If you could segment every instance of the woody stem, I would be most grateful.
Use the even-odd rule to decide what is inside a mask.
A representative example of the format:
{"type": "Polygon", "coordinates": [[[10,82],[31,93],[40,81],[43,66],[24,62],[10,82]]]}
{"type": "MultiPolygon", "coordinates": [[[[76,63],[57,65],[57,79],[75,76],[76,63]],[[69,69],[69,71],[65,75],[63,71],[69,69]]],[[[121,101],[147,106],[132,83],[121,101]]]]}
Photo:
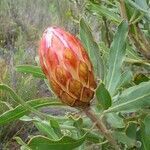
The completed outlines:
{"type": "Polygon", "coordinates": [[[115,149],[116,150],[120,150],[120,149],[117,143],[110,132],[108,131],[102,120],[103,119],[98,118],[94,112],[90,109],[90,107],[86,108],[83,109],[84,113],[88,116],[86,117],[89,117],[92,122],[96,124],[96,126],[101,134],[103,134],[103,135],[115,149]]]}

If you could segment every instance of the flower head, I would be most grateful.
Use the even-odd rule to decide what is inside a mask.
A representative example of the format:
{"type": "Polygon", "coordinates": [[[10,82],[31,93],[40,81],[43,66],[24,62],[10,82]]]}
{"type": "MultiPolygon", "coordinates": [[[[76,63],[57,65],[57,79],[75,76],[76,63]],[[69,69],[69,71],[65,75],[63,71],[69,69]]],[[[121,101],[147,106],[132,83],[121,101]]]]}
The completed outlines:
{"type": "Polygon", "coordinates": [[[39,52],[40,62],[42,69],[50,83],[53,90],[56,94],[62,101],[63,102],[70,106],[77,107],[83,106],[88,106],[94,95],[94,91],[96,87],[96,83],[94,78],[93,69],[91,62],[86,51],[78,38],[62,29],[55,27],[48,27],[50,28],[46,29],[42,37],[40,44],[39,52]]]}

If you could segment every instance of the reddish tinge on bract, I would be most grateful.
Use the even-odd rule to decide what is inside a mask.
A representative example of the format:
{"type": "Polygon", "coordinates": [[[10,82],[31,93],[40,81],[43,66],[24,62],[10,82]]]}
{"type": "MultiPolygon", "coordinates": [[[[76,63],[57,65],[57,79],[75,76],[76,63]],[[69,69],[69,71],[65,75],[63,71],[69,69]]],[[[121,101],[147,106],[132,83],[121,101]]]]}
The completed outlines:
{"type": "Polygon", "coordinates": [[[85,107],[90,105],[90,102],[93,98],[95,91],[94,93],[96,86],[96,82],[94,78],[94,73],[92,64],[86,51],[78,38],[60,28],[54,27],[48,27],[43,34],[40,44],[39,50],[39,54],[40,62],[42,69],[50,83],[51,86],[56,95],[60,98],[62,102],[70,106],[75,107],[85,107]]]}

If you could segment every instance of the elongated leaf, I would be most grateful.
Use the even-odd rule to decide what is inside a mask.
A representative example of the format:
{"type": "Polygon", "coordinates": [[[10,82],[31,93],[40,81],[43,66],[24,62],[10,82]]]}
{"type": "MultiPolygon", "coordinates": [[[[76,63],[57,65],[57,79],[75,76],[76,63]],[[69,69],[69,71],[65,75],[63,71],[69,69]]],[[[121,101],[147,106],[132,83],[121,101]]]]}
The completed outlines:
{"type": "Polygon", "coordinates": [[[129,111],[127,112],[131,111],[135,111],[137,110],[145,107],[149,107],[150,105],[150,81],[148,82],[144,82],[140,84],[127,89],[123,91],[121,95],[119,96],[117,101],[115,101],[113,105],[107,110],[105,111],[108,112],[112,112],[129,111]]]}
{"type": "Polygon", "coordinates": [[[87,141],[95,143],[99,143],[103,141],[103,138],[100,134],[92,132],[88,132],[86,138],[87,141]]]}
{"type": "Polygon", "coordinates": [[[13,89],[8,86],[4,84],[0,84],[0,89],[5,91],[9,93],[13,99],[15,101],[20,104],[20,102],[21,98],[13,91],[13,89]]]}
{"type": "Polygon", "coordinates": [[[118,87],[119,88],[123,87],[127,85],[131,82],[133,76],[133,72],[132,74],[131,70],[127,70],[129,71],[125,71],[125,72],[121,74],[121,77],[119,82],[118,87]]]}
{"type": "Polygon", "coordinates": [[[117,141],[126,145],[130,147],[132,147],[136,145],[136,144],[135,140],[134,140],[130,138],[123,132],[116,131],[112,133],[114,134],[113,135],[117,141]]]}
{"type": "Polygon", "coordinates": [[[148,61],[142,60],[136,60],[128,58],[127,59],[126,57],[125,62],[132,64],[144,65],[142,66],[145,67],[143,66],[147,67],[148,66],[149,68],[150,64],[150,63],[146,62],[148,61]]]}
{"type": "Polygon", "coordinates": [[[46,135],[47,137],[55,140],[58,139],[57,135],[56,135],[50,125],[45,121],[39,120],[41,121],[34,121],[34,123],[37,128],[40,132],[42,134],[46,135]]]}
{"type": "Polygon", "coordinates": [[[127,55],[125,61],[125,62],[133,64],[138,64],[150,66],[150,63],[148,61],[144,60],[140,57],[135,49],[132,49],[134,48],[128,45],[130,44],[127,44],[127,55]]]}
{"type": "Polygon", "coordinates": [[[111,45],[109,57],[108,62],[108,66],[109,66],[107,75],[106,80],[106,87],[112,96],[113,95],[114,95],[116,89],[118,84],[119,84],[120,79],[121,75],[121,67],[125,54],[126,46],[125,48],[127,34],[128,32],[128,26],[126,22],[124,20],[119,26],[117,31],[114,37],[114,39],[111,45]]]}
{"type": "Polygon", "coordinates": [[[138,60],[140,60],[141,62],[142,59],[138,54],[136,50],[134,49],[132,49],[134,48],[129,45],[129,40],[127,43],[127,58],[138,60]]]}
{"type": "Polygon", "coordinates": [[[103,83],[101,83],[97,89],[96,91],[96,95],[98,102],[102,107],[104,109],[108,109],[111,105],[112,104],[111,97],[109,93],[105,87],[103,83]]]}
{"type": "Polygon", "coordinates": [[[142,82],[146,82],[150,80],[150,78],[145,75],[141,73],[137,74],[134,78],[134,83],[136,84],[140,84],[142,82]]]}
{"type": "Polygon", "coordinates": [[[88,52],[89,55],[91,60],[92,60],[93,66],[94,64],[94,69],[98,77],[101,77],[99,78],[103,79],[104,74],[103,70],[104,72],[104,69],[103,62],[101,57],[100,50],[97,44],[94,40],[92,35],[90,27],[87,25],[83,19],[81,19],[80,22],[80,36],[82,43],[83,41],[84,46],[88,52]]]}
{"type": "Polygon", "coordinates": [[[117,22],[115,23],[120,23],[121,22],[121,18],[120,18],[113,12],[108,9],[110,8],[104,7],[106,6],[96,4],[89,2],[87,6],[87,9],[92,12],[92,13],[97,15],[101,18],[103,16],[112,21],[117,22]]]}
{"type": "Polygon", "coordinates": [[[110,125],[111,127],[116,128],[124,128],[125,126],[125,125],[122,118],[120,117],[115,113],[109,113],[105,116],[107,117],[107,121],[110,125]]]}
{"type": "MultiPolygon", "coordinates": [[[[87,130],[89,131],[89,130],[90,129],[82,128],[82,124],[81,127],[79,128],[81,128],[83,132],[81,133],[83,133],[82,136],[83,134],[87,133],[86,139],[87,140],[91,142],[96,143],[102,142],[103,138],[103,136],[98,133],[93,132],[95,131],[90,130],[88,133],[87,132],[87,130]]],[[[33,117],[33,118],[26,116],[24,116],[19,120],[26,121],[38,122],[37,121],[48,125],[50,123],[47,121],[43,121],[43,123],[42,120],[41,119],[37,117],[33,117]]],[[[75,130],[76,132],[77,128],[73,127],[71,122],[69,125],[68,123],[66,125],[66,122],[64,126],[64,124],[63,125],[59,124],[60,128],[62,129],[66,129],[66,128],[70,130],[75,130]]],[[[56,135],[53,134],[55,134],[52,130],[52,129],[51,127],[50,134],[54,137],[52,138],[56,139],[56,135]]],[[[63,124],[65,120],[67,123],[68,121],[68,118],[64,118],[63,120],[62,118],[62,122],[63,124]]],[[[48,129],[44,130],[44,127],[42,133],[43,133],[48,129]]],[[[60,123],[60,120],[59,121],[60,123]]],[[[88,124],[89,126],[89,123],[88,124]]]]}
{"type": "MultiPolygon", "coordinates": [[[[127,4],[125,5],[126,7],[126,12],[129,22],[133,22],[135,20],[140,16],[138,15],[141,15],[138,11],[131,7],[131,6],[127,4]]],[[[132,28],[134,28],[132,25],[131,27],[131,31],[134,31],[132,28]]]]}
{"type": "MultiPolygon", "coordinates": [[[[0,84],[0,89],[1,89],[9,93],[10,93],[10,94],[14,101],[18,102],[17,103],[22,105],[26,110],[31,111],[38,115],[43,116],[43,115],[34,108],[27,103],[20,97],[14,92],[16,91],[12,91],[14,90],[8,86],[4,84],[0,84]]],[[[49,117],[50,119],[50,116],[49,117]]]]}
{"type": "Polygon", "coordinates": [[[86,135],[85,135],[79,139],[74,139],[70,137],[66,136],[65,136],[62,138],[56,141],[49,139],[43,136],[36,136],[31,139],[28,143],[28,145],[31,149],[36,150],[34,149],[39,150],[64,150],[62,149],[67,150],[71,150],[79,146],[85,141],[86,135]]]}
{"type": "Polygon", "coordinates": [[[147,4],[146,0],[136,0],[135,2],[131,0],[126,0],[126,2],[125,0],[126,4],[128,4],[136,10],[145,14],[146,18],[150,21],[150,15],[149,6],[147,4]]]}
{"type": "Polygon", "coordinates": [[[147,4],[146,6],[146,2],[144,3],[145,2],[141,2],[146,0],[142,0],[143,1],[139,0],[141,1],[139,2],[140,1],[135,1],[135,2],[131,0],[126,0],[126,3],[130,4],[132,7],[142,12],[147,13],[148,13],[148,8],[149,8],[147,4]]]}
{"type": "Polygon", "coordinates": [[[58,120],[51,119],[50,121],[50,125],[54,132],[59,138],[63,136],[63,133],[62,135],[61,129],[58,122],[56,121],[58,120]]]}
{"type": "Polygon", "coordinates": [[[145,128],[145,132],[146,134],[149,138],[150,141],[150,114],[146,116],[144,120],[145,128]]]}
{"type": "MultiPolygon", "coordinates": [[[[1,115],[0,116],[0,125],[3,125],[13,121],[20,118],[21,117],[29,113],[28,109],[27,111],[26,108],[21,105],[20,105],[15,108],[11,110],[7,111],[1,115]]],[[[26,103],[28,104],[34,108],[38,108],[46,106],[54,106],[63,105],[54,98],[40,98],[42,99],[37,99],[29,101],[26,103]]]]}
{"type": "Polygon", "coordinates": [[[150,115],[147,115],[141,123],[140,125],[140,129],[138,133],[139,137],[139,139],[142,143],[141,144],[141,150],[149,150],[150,148],[150,115]]]}
{"type": "Polygon", "coordinates": [[[129,122],[129,123],[126,129],[126,135],[130,138],[136,140],[136,134],[137,126],[136,122],[129,122]]]}
{"type": "Polygon", "coordinates": [[[31,148],[27,146],[27,144],[19,137],[15,137],[14,139],[16,140],[18,144],[20,144],[23,148],[20,149],[22,150],[31,150],[31,148]]]}
{"type": "Polygon", "coordinates": [[[40,67],[36,66],[26,65],[21,65],[16,67],[16,71],[19,72],[30,74],[31,74],[35,77],[41,78],[44,79],[46,78],[40,67]]]}
{"type": "Polygon", "coordinates": [[[136,3],[144,9],[147,10],[149,9],[149,7],[147,3],[149,1],[145,0],[140,1],[142,0],[135,0],[136,3]]]}
{"type": "Polygon", "coordinates": [[[5,110],[1,110],[0,109],[0,113],[1,115],[1,111],[3,112],[3,111],[8,109],[12,109],[13,108],[9,103],[4,101],[0,101],[0,105],[2,109],[3,108],[5,110]]]}
{"type": "MultiPolygon", "coordinates": [[[[137,48],[134,47],[129,44],[130,43],[128,40],[127,45],[127,55],[126,59],[128,60],[129,58],[129,61],[126,61],[131,63],[135,64],[133,63],[137,64],[141,64],[150,66],[150,64],[148,60],[143,59],[141,55],[138,53],[137,48]]],[[[133,25],[133,30],[134,28],[133,32],[135,32],[132,34],[137,34],[137,30],[135,25],[133,25]]],[[[148,29],[144,29],[146,30],[150,29],[148,26],[148,29]]],[[[131,27],[130,29],[132,29],[131,27]]]]}
{"type": "MultiPolygon", "coordinates": [[[[146,133],[146,128],[149,128],[149,124],[145,123],[147,124],[143,123],[141,125],[140,132],[142,144],[142,149],[145,150],[149,150],[150,148],[150,143],[149,145],[150,141],[150,137],[149,139],[150,135],[146,133]]],[[[149,122],[150,122],[150,121],[149,120],[149,122]]]]}

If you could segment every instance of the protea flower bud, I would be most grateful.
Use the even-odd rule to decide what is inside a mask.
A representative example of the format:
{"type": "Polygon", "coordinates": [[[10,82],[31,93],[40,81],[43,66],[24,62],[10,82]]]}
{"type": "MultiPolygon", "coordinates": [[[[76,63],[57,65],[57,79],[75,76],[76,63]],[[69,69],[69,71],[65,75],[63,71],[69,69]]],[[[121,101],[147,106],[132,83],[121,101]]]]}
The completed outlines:
{"type": "Polygon", "coordinates": [[[40,62],[42,69],[50,83],[53,90],[56,94],[62,101],[63,102],[70,106],[76,107],[83,107],[89,105],[91,100],[92,99],[94,95],[94,91],[96,87],[96,84],[93,73],[93,68],[90,60],[87,53],[84,48],[80,42],[76,37],[60,28],[54,27],[49,27],[44,33],[42,38],[41,41],[39,51],[40,62]]]}

